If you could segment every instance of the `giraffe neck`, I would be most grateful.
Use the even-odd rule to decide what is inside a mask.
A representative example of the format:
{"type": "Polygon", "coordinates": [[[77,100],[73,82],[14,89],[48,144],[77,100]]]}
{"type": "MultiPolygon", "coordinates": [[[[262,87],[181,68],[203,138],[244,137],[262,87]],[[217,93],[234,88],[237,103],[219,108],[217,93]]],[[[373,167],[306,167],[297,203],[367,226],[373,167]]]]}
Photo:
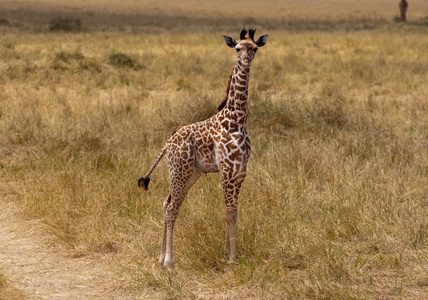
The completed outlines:
{"type": "Polygon", "coordinates": [[[241,126],[245,126],[247,118],[248,108],[247,102],[248,96],[248,86],[249,78],[250,66],[243,66],[238,59],[231,74],[229,91],[226,106],[232,114],[231,118],[234,119],[235,123],[241,126]]]}

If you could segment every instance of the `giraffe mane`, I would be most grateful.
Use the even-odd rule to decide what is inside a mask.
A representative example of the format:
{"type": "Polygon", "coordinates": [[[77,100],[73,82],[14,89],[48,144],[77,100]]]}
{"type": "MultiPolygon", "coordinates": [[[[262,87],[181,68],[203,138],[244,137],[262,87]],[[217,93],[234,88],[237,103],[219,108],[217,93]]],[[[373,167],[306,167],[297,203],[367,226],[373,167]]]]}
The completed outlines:
{"type": "Polygon", "coordinates": [[[233,69],[231,73],[229,76],[228,84],[227,85],[226,94],[221,103],[218,107],[217,110],[218,112],[222,110],[226,105],[228,100],[228,98],[230,87],[231,80],[233,72],[233,69]]]}

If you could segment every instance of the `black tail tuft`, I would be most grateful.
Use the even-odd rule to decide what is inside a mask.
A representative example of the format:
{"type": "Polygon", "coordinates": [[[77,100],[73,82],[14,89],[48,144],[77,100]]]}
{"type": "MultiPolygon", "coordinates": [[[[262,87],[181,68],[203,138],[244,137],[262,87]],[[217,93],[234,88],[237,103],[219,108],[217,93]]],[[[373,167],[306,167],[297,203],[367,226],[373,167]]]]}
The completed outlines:
{"type": "Polygon", "coordinates": [[[150,183],[150,178],[146,178],[142,177],[138,180],[138,186],[145,189],[146,190],[148,189],[149,181],[150,183]]]}

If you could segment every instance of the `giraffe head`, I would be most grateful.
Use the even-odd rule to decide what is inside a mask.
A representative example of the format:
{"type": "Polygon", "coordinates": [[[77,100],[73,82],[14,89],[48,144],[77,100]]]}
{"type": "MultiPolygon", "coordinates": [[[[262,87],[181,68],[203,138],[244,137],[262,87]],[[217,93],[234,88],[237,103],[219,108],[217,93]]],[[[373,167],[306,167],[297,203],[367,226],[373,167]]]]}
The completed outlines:
{"type": "Polygon", "coordinates": [[[245,28],[241,30],[240,37],[239,41],[237,41],[233,38],[225,35],[223,36],[225,41],[228,46],[235,49],[238,53],[238,60],[241,61],[244,66],[250,66],[251,63],[258,49],[266,44],[268,36],[267,34],[259,36],[256,41],[254,39],[255,29],[249,29],[248,32],[245,28]],[[246,38],[247,31],[249,36],[246,38]]]}

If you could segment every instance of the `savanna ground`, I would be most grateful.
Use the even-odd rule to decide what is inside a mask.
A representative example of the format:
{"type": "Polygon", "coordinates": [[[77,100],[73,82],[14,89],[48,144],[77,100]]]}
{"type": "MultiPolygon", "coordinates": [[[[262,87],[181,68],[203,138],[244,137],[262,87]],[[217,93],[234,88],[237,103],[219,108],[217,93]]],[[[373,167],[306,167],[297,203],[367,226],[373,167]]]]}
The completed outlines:
{"type": "MultiPolygon", "coordinates": [[[[142,298],[342,298],[419,299],[428,297],[428,74],[427,5],[422,1],[410,1],[408,25],[393,22],[399,8],[388,1],[329,1],[325,6],[319,1],[278,1],[255,2],[247,6],[225,2],[163,1],[113,1],[101,5],[99,1],[57,1],[41,0],[36,7],[32,1],[8,1],[1,3],[0,48],[0,193],[3,205],[14,204],[25,217],[40,220],[59,247],[78,257],[110,257],[110,271],[117,273],[123,290],[142,298]],[[162,203],[168,192],[167,166],[163,161],[153,175],[149,190],[145,192],[137,188],[137,179],[147,170],[168,136],[179,126],[206,119],[214,113],[223,96],[236,55],[223,43],[222,34],[237,36],[243,25],[258,28],[258,34],[269,33],[269,42],[257,54],[251,70],[248,130],[253,148],[246,179],[240,197],[237,241],[240,265],[230,265],[223,257],[225,228],[222,190],[218,174],[203,176],[192,189],[181,208],[175,231],[175,254],[176,272],[170,274],[157,264],[162,234],[162,203]],[[60,17],[71,32],[50,31],[51,21],[60,17]]],[[[22,295],[19,286],[8,286],[8,276],[0,270],[0,295],[22,295]]]]}

